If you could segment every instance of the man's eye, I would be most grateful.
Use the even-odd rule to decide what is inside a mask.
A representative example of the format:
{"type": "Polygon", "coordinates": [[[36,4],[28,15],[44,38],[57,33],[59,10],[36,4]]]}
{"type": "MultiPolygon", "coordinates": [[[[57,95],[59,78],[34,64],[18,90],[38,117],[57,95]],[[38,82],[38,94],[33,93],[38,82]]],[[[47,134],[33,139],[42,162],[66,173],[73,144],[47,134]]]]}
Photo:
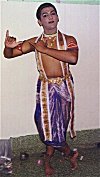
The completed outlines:
{"type": "Polygon", "coordinates": [[[55,11],[54,13],[53,11],[51,15],[56,15],[55,11]]]}
{"type": "Polygon", "coordinates": [[[47,17],[49,15],[45,14],[44,13],[43,17],[47,17]]]}

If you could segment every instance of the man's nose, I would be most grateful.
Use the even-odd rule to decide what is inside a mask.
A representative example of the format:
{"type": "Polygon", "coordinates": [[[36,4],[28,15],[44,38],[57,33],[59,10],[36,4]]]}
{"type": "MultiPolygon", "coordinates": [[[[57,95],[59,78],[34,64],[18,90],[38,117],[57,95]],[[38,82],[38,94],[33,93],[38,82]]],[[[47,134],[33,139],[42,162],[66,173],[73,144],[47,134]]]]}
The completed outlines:
{"type": "Polygon", "coordinates": [[[53,17],[50,13],[48,17],[50,18],[48,19],[53,19],[53,17]]]}

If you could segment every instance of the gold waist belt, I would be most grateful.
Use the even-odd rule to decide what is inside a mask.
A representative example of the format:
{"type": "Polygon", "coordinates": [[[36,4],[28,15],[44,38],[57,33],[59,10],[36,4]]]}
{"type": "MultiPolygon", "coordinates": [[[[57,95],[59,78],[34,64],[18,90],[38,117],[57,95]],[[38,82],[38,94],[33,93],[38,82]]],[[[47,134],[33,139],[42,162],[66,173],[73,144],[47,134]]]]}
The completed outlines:
{"type": "Polygon", "coordinates": [[[69,77],[68,73],[67,75],[63,77],[49,78],[45,78],[45,77],[40,75],[39,78],[41,81],[51,83],[60,85],[61,83],[69,77]]]}

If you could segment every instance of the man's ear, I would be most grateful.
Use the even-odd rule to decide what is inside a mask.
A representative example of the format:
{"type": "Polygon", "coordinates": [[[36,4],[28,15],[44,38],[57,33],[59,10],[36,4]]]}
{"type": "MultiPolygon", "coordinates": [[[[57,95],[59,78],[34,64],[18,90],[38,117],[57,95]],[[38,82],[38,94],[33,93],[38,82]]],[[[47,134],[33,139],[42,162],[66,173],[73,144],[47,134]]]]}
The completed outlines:
{"type": "Polygon", "coordinates": [[[59,16],[58,18],[58,23],[59,21],[59,16]]]}
{"type": "Polygon", "coordinates": [[[41,27],[42,25],[42,24],[40,20],[38,20],[38,23],[41,27]]]}

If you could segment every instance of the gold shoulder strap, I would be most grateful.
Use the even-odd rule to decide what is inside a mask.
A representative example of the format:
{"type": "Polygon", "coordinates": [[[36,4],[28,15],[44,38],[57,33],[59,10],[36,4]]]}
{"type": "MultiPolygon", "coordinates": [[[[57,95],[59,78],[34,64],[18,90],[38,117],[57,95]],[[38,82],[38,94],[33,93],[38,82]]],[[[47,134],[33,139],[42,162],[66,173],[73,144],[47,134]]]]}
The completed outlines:
{"type": "MultiPolygon", "coordinates": [[[[64,34],[59,31],[58,30],[57,41],[57,47],[60,51],[61,50],[60,43],[60,41],[63,41],[63,50],[67,50],[67,42],[64,34]]],[[[63,75],[64,77],[68,71],[68,63],[67,63],[60,61],[63,75]]]]}

